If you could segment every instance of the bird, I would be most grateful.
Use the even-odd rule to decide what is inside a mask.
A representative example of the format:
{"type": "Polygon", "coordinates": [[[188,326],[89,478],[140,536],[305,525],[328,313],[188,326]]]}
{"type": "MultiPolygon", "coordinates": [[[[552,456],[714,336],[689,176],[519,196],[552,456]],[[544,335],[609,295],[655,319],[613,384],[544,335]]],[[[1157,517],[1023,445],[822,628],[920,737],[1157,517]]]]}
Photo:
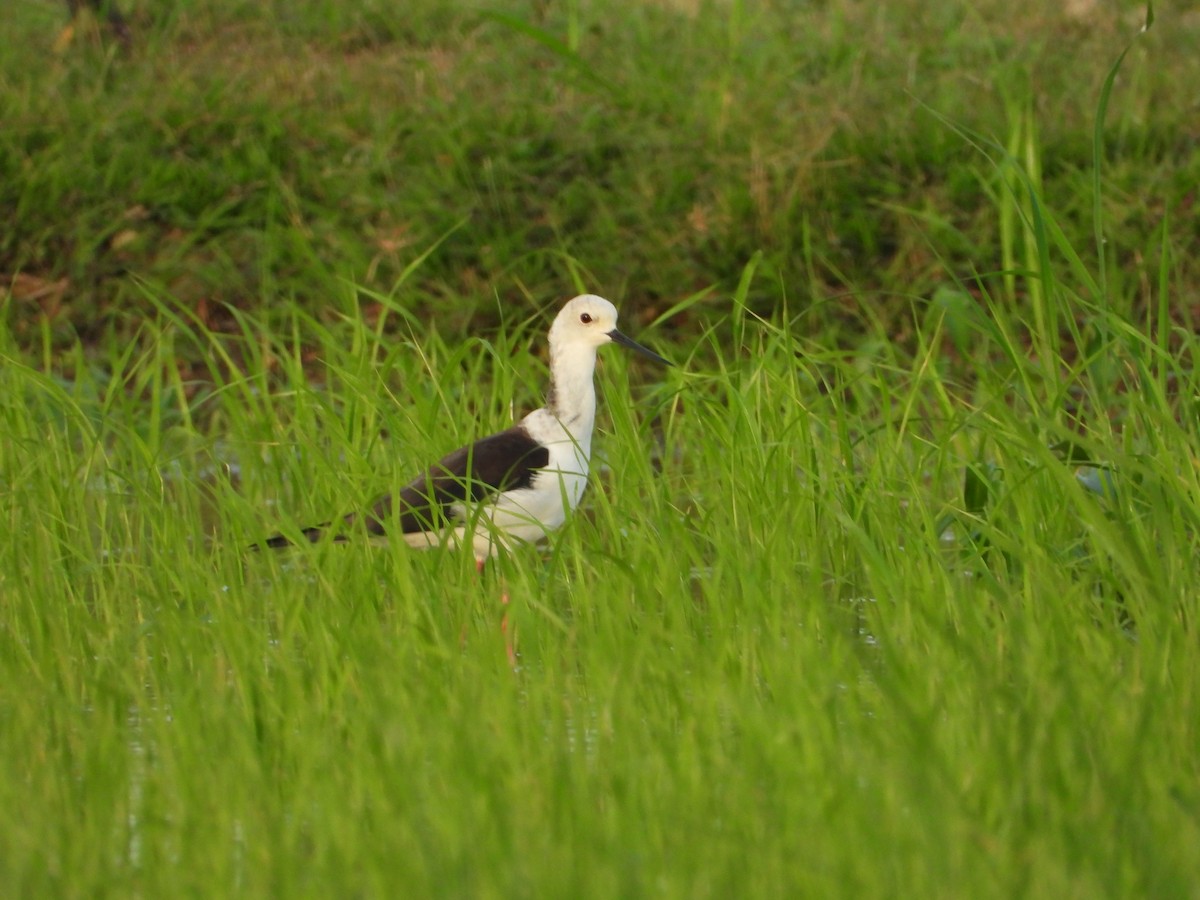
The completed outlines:
{"type": "MultiPolygon", "coordinates": [[[[347,542],[359,523],[370,537],[388,539],[395,534],[411,547],[422,549],[443,545],[470,546],[478,569],[500,550],[539,542],[562,525],[579,504],[587,484],[596,411],[596,397],[593,377],[598,348],[614,342],[669,367],[672,363],[617,330],[618,310],[608,299],[585,293],[566,302],[549,329],[550,385],[545,405],[527,414],[518,424],[455,450],[424,470],[397,493],[378,498],[367,511],[300,530],[301,537],[315,543],[331,532],[334,541],[347,542]]],[[[296,542],[281,532],[253,546],[257,549],[286,547],[296,542]]]]}

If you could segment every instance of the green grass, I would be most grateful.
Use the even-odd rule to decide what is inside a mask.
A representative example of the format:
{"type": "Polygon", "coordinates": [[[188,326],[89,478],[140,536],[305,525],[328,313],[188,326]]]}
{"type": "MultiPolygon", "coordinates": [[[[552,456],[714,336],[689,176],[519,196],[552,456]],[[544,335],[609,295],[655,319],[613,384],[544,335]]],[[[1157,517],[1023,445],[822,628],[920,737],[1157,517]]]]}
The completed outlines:
{"type": "Polygon", "coordinates": [[[388,894],[701,896],[889,893],[897,883],[920,895],[1187,896],[1200,869],[1197,776],[1197,479],[1195,431],[1170,396],[1195,397],[1192,369],[1171,362],[1172,396],[1153,389],[1161,356],[1130,332],[1122,357],[1147,366],[1143,390],[1122,395],[1120,431],[1101,419],[1071,436],[1106,466],[1116,493],[1095,492],[1046,447],[1067,431],[1019,395],[1040,365],[992,362],[970,386],[937,371],[938,322],[930,322],[920,354],[901,358],[881,338],[874,358],[847,357],[798,341],[785,318],[728,322],[741,344],[705,339],[674,351],[686,369],[657,384],[613,350],[604,354],[602,461],[583,510],[544,551],[520,551],[477,580],[469,557],[327,544],[267,556],[244,549],[283,521],[306,522],[351,507],[481,427],[505,425],[509,390],[533,404],[543,372],[522,351],[541,340],[541,321],[525,315],[485,343],[394,342],[349,319],[324,333],[322,384],[312,385],[288,335],[247,324],[285,371],[283,387],[266,394],[262,367],[212,379],[192,394],[172,366],[190,343],[228,343],[162,313],[156,352],[120,354],[66,384],[6,356],[3,389],[7,534],[0,560],[5,623],[0,682],[3,881],[21,893],[388,894]],[[500,581],[508,587],[522,661],[510,671],[498,625],[500,581]]]}
{"type": "MultiPolygon", "coordinates": [[[[775,278],[755,284],[750,303],[760,313],[774,306],[773,281],[786,284],[793,305],[850,296],[926,297],[971,269],[995,274],[1010,263],[996,225],[999,172],[944,123],[970,128],[1004,147],[1028,116],[1045,194],[1073,235],[1092,235],[1093,128],[1102,79],[1145,15],[1137,3],[1103,3],[1075,18],[1037,2],[830,4],[714,3],[693,13],[686,2],[503,3],[488,8],[419,0],[398,15],[377,0],[268,4],[125,1],[137,39],[129,55],[81,37],[65,55],[49,52],[65,12],[53,4],[24,0],[14,11],[12,50],[0,67],[0,208],[13,212],[0,239],[0,284],[22,273],[21,308],[50,314],[56,348],[105,335],[117,316],[148,311],[138,279],[148,279],[225,329],[225,306],[257,310],[291,299],[318,317],[347,280],[387,295],[413,260],[445,237],[419,271],[407,305],[454,333],[482,314],[495,321],[495,299],[514,304],[561,295],[576,266],[601,293],[657,313],[704,287],[732,291],[748,258],[759,250],[775,278]]],[[[1176,13],[1141,38],[1125,61],[1104,130],[1108,274],[1132,297],[1152,274],[1161,229],[1172,237],[1183,298],[1200,286],[1193,204],[1200,168],[1194,148],[1197,18],[1176,13]]],[[[845,342],[860,332],[839,303],[819,316],[845,342]]],[[[28,346],[39,337],[29,317],[11,314],[18,341],[28,346]]],[[[908,306],[894,301],[880,310],[898,323],[908,306]]],[[[1090,238],[1075,243],[1088,262],[1096,262],[1090,238]]]]}
{"type": "MultiPolygon", "coordinates": [[[[1194,222],[1183,214],[1190,176],[1178,96],[1195,55],[1171,55],[1195,20],[1160,21],[1114,69],[1132,28],[1070,25],[945,5],[799,10],[712,5],[696,18],[655,5],[567,4],[560,13],[512,6],[500,17],[419,4],[401,21],[374,4],[298,4],[265,19],[255,5],[134,14],[147,41],[130,61],[85,43],[32,76],[4,63],[3,200],[19,212],[0,249],[17,279],[0,306],[0,883],[14,896],[1193,896],[1200,881],[1200,488],[1194,222]],[[602,353],[596,471],[580,512],[545,546],[506,555],[480,577],[461,553],[322,543],[271,555],[246,550],[270,532],[322,520],[402,483],[424,462],[541,402],[545,329],[562,296],[587,287],[623,300],[623,329],[680,363],[665,374],[612,347],[602,353]],[[505,587],[521,663],[510,668],[499,626],[505,587]],[[995,88],[973,107],[962,74],[987,71],[995,88]],[[1112,48],[1095,59],[1056,56],[1064,41],[1112,48]],[[393,105],[363,87],[388,81],[407,87],[393,105]],[[941,73],[899,84],[888,72],[941,73]],[[66,278],[59,294],[24,292],[66,278]]],[[[53,39],[53,7],[21,7],[18,59],[53,39]]]]}

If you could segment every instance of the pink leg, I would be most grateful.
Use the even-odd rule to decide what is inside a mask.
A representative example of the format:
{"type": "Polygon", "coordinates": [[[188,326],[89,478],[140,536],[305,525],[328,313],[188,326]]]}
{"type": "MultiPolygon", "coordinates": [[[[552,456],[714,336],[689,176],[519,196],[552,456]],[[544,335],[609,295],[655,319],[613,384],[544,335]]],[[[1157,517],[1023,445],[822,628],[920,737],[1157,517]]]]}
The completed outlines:
{"type": "MultiPolygon", "coordinates": [[[[507,609],[510,598],[506,587],[502,585],[501,600],[503,611],[500,626],[505,643],[506,656],[511,667],[516,667],[518,661],[514,641],[514,635],[510,631],[508,625],[508,614],[507,609]]],[[[481,574],[486,560],[476,559],[476,571],[481,574]]]]}
{"type": "Polygon", "coordinates": [[[515,646],[515,628],[510,632],[508,625],[508,616],[507,609],[509,602],[509,595],[506,587],[502,588],[501,599],[501,603],[504,608],[501,621],[501,631],[504,636],[505,642],[505,646],[508,662],[511,667],[516,668],[518,661],[515,646]]]}

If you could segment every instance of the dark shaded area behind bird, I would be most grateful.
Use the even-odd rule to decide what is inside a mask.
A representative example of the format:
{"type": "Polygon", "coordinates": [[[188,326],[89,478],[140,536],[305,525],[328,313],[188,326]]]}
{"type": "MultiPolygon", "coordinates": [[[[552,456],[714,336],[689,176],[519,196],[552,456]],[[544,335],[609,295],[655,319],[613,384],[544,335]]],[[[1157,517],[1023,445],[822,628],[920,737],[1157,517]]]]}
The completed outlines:
{"type": "Polygon", "coordinates": [[[132,45],[132,33],[127,21],[113,0],[66,0],[71,19],[60,40],[61,44],[68,43],[83,10],[90,9],[103,22],[125,51],[132,45]]]}

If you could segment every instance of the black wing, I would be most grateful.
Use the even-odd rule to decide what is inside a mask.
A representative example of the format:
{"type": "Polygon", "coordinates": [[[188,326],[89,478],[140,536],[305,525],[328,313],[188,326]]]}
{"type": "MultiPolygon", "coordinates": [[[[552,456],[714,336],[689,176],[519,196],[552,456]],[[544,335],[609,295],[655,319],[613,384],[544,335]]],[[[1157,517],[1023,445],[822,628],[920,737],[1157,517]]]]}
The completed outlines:
{"type": "MultiPolygon", "coordinates": [[[[524,428],[518,425],[454,451],[407,485],[398,494],[384,496],[375,502],[368,513],[346,515],[342,521],[349,526],[362,519],[369,534],[384,535],[393,521],[398,521],[402,534],[440,531],[454,516],[453,507],[468,500],[479,501],[491,494],[529,486],[538,470],[549,464],[549,448],[534,440],[524,428]]],[[[310,541],[316,542],[333,523],[302,529],[301,534],[310,541]]],[[[292,543],[285,535],[276,535],[255,546],[274,548],[287,546],[292,543]]],[[[334,540],[346,540],[343,535],[334,540]]]]}
{"type": "MultiPolygon", "coordinates": [[[[468,500],[479,501],[491,494],[529,486],[537,470],[549,464],[549,449],[534,440],[522,426],[516,426],[454,451],[407,485],[398,494],[385,496],[376,502],[365,519],[368,533],[384,534],[390,521],[397,517],[403,534],[441,530],[453,516],[452,507],[468,500]]],[[[352,522],[358,517],[351,515],[346,522],[352,522]]]]}

